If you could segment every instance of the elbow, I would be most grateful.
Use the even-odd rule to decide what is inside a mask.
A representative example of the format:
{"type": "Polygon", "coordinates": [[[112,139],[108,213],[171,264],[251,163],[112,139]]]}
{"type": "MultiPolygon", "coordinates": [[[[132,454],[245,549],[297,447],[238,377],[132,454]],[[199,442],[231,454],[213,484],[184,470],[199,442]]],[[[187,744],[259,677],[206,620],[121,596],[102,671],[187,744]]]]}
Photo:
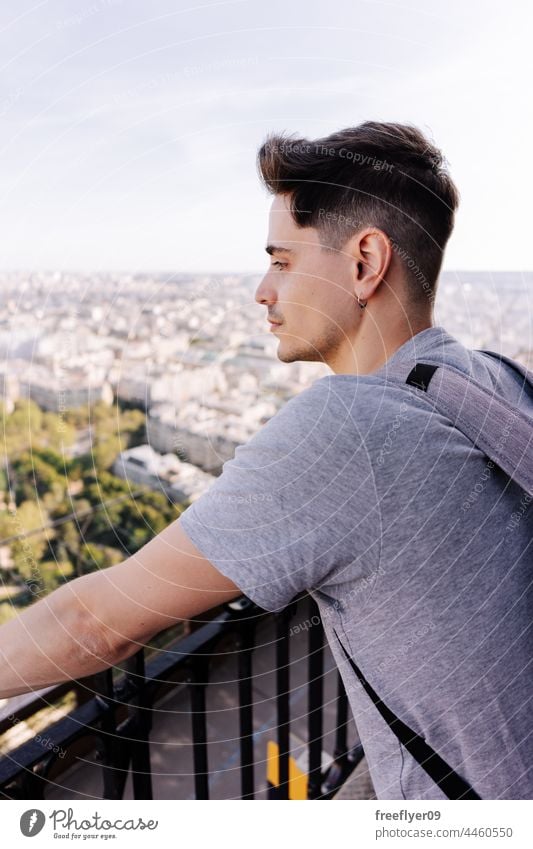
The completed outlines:
{"type": "Polygon", "coordinates": [[[120,662],[135,653],[140,648],[127,637],[116,632],[103,617],[98,615],[98,605],[95,601],[99,596],[98,591],[95,596],[93,584],[96,574],[90,573],[65,586],[65,592],[61,600],[62,622],[67,623],[77,656],[77,668],[87,670],[84,674],[89,675],[106,669],[120,662]]]}
{"type": "Polygon", "coordinates": [[[80,624],[78,636],[78,644],[80,652],[90,665],[95,667],[93,671],[99,671],[109,667],[118,662],[121,656],[121,648],[112,641],[104,628],[89,617],[85,616],[80,624]]]}
{"type": "Polygon", "coordinates": [[[86,617],[86,625],[83,631],[83,636],[81,641],[82,649],[87,656],[91,657],[97,666],[93,671],[101,671],[124,661],[144,648],[144,644],[131,639],[119,638],[104,625],[93,617],[86,617]]]}
{"type": "Polygon", "coordinates": [[[133,653],[134,648],[117,639],[99,619],[80,604],[76,605],[74,611],[71,605],[70,627],[76,651],[78,655],[76,667],[83,672],[76,677],[82,677],[102,671],[118,663],[133,653]]]}

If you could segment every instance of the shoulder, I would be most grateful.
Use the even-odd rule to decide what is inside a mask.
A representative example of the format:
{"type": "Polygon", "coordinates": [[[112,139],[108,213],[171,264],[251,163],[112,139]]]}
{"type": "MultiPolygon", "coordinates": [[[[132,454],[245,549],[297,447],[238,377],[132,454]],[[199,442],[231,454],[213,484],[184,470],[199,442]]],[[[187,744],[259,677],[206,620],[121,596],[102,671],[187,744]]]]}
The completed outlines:
{"type": "Polygon", "coordinates": [[[346,383],[342,385],[326,376],[294,396],[245,443],[236,448],[234,459],[224,464],[224,471],[237,468],[262,470],[279,476],[280,480],[285,480],[286,475],[293,475],[296,467],[303,473],[312,467],[315,471],[319,468],[332,470],[345,458],[353,458],[360,448],[364,448],[366,428],[360,426],[357,410],[362,393],[369,394],[369,386],[358,390],[346,383]]]}
{"type": "Polygon", "coordinates": [[[363,398],[371,397],[373,387],[386,384],[382,378],[371,375],[362,375],[348,374],[344,375],[331,374],[318,379],[310,386],[292,398],[287,403],[280,412],[287,410],[294,415],[303,410],[316,410],[326,414],[337,413],[342,410],[352,413],[362,412],[357,403],[363,398]]]}
{"type": "Polygon", "coordinates": [[[354,380],[338,382],[337,375],[328,375],[317,380],[310,386],[291,398],[259,431],[269,435],[275,431],[279,434],[285,431],[291,435],[311,438],[338,430],[340,425],[347,427],[354,425],[361,393],[367,394],[368,388],[354,385],[354,380]]]}

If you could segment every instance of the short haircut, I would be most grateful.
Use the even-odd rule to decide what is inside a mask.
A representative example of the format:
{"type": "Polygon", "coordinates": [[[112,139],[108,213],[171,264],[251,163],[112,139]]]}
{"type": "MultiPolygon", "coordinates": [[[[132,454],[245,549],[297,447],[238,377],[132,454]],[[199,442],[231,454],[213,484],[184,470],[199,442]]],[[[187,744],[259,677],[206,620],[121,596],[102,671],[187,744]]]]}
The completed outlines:
{"type": "Polygon", "coordinates": [[[459,202],[459,193],[449,173],[442,152],[417,128],[409,124],[369,122],[314,140],[283,134],[269,134],[257,153],[257,161],[260,178],[271,193],[289,195],[292,218],[299,227],[314,227],[319,231],[324,247],[341,251],[349,238],[365,226],[374,226],[385,232],[402,264],[411,299],[418,304],[426,297],[433,301],[445,247],[453,228],[455,211],[459,202]]]}

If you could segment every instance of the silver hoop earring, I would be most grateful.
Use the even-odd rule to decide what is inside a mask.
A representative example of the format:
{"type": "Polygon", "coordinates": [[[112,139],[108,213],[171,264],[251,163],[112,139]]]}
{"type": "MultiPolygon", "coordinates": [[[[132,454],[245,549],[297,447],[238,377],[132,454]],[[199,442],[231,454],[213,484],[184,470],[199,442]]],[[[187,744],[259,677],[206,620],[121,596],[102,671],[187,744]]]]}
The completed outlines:
{"type": "Polygon", "coordinates": [[[357,302],[361,309],[364,309],[367,305],[368,301],[361,302],[361,301],[358,295],[357,298],[357,302]]]}

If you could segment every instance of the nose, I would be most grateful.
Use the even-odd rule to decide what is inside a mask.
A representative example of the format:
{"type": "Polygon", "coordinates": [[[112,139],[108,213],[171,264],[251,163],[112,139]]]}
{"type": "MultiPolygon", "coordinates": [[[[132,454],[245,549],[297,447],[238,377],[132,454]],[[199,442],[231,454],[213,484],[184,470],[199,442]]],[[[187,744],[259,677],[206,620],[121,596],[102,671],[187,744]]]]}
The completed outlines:
{"type": "Polygon", "coordinates": [[[255,299],[257,303],[265,305],[273,303],[277,300],[277,295],[270,272],[266,272],[255,292],[255,299]]]}

